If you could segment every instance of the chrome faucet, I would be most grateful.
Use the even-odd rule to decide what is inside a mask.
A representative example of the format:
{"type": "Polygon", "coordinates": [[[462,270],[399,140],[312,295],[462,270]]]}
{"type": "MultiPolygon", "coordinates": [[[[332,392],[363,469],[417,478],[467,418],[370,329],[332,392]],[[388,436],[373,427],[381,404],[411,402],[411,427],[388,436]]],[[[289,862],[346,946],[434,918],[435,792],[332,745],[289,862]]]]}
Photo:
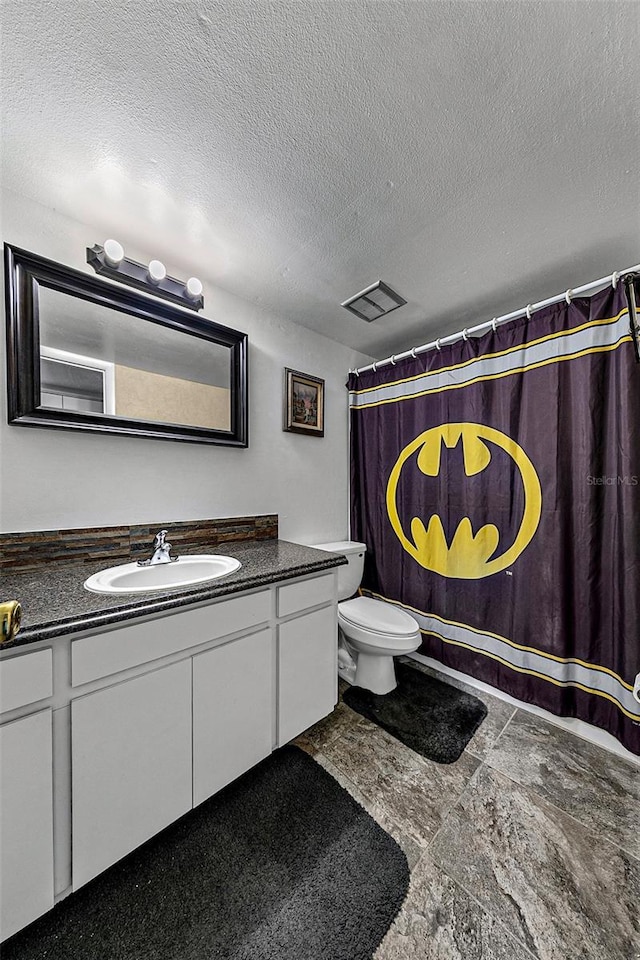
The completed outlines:
{"type": "Polygon", "coordinates": [[[146,560],[139,560],[138,565],[143,567],[174,562],[179,559],[176,557],[172,557],[170,553],[172,544],[166,540],[168,530],[160,530],[156,535],[153,542],[153,551],[151,557],[146,560]]]}

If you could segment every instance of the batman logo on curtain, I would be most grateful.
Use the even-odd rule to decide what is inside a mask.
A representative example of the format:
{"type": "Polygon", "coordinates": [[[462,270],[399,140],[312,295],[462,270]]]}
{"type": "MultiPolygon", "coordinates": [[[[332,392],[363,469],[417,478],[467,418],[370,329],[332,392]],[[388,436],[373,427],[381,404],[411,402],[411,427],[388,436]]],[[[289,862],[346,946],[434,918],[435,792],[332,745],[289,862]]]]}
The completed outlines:
{"type": "Polygon", "coordinates": [[[479,579],[506,568],[517,558],[536,532],[541,513],[541,488],[534,466],[521,448],[510,438],[496,430],[477,423],[446,423],[422,433],[402,451],[391,472],[387,486],[387,512],[393,529],[405,550],[424,568],[449,577],[465,579],[479,579]],[[400,512],[411,513],[411,505],[415,503],[412,491],[421,484],[419,475],[423,476],[420,503],[437,506],[426,521],[421,515],[402,520],[400,512]],[[448,506],[443,518],[437,510],[443,502],[448,506]],[[437,481],[429,494],[429,480],[437,481]]]}

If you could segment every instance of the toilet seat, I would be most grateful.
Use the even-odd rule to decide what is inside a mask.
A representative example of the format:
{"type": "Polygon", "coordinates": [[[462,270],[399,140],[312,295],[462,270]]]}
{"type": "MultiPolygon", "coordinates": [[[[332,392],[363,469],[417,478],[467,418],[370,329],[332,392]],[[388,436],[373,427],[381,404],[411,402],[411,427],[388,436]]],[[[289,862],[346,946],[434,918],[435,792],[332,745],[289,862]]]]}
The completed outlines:
{"type": "Polygon", "coordinates": [[[386,641],[393,640],[403,641],[414,636],[419,629],[417,622],[411,615],[402,610],[387,603],[366,597],[358,597],[338,604],[338,616],[347,624],[365,631],[370,634],[372,640],[376,637],[385,638],[386,641]]]}

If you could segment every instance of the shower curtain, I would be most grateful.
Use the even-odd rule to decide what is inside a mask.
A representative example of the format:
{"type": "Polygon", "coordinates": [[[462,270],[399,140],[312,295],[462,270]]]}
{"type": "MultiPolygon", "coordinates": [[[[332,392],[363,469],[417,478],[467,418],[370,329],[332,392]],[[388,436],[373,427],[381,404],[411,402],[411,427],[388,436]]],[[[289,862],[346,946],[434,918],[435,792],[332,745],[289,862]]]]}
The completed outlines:
{"type": "Polygon", "coordinates": [[[560,303],[475,337],[349,378],[351,418],[351,536],[368,544],[362,593],[394,603],[414,615],[422,631],[421,653],[558,715],[579,718],[611,732],[628,749],[640,755],[640,705],[632,694],[634,678],[640,671],[640,368],[635,359],[622,283],[591,297],[560,303]]]}

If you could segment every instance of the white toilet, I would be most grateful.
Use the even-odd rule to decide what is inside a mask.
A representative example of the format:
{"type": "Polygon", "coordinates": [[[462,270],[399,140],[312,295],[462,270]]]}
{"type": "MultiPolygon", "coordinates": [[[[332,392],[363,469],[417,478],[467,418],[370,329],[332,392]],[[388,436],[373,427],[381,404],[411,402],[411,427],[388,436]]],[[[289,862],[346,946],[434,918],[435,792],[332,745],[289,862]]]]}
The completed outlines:
{"type": "Polygon", "coordinates": [[[339,625],[338,666],[339,675],[348,682],[378,694],[390,693],[397,686],[393,661],[394,656],[406,655],[418,649],[421,639],[418,623],[408,613],[389,603],[365,597],[353,597],[362,580],[366,547],[364,543],[341,541],[311,545],[315,548],[345,555],[349,564],[338,567],[338,621],[339,625]]]}

